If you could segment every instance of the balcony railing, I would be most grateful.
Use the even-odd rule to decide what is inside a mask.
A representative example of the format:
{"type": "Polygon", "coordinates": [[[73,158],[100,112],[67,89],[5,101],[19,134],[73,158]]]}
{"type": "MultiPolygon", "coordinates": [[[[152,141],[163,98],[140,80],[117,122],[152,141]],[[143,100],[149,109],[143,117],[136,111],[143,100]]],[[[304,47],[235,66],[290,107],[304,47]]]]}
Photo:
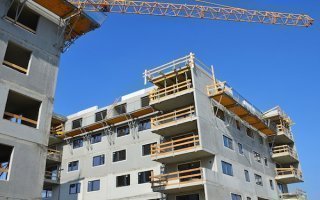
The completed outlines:
{"type": "Polygon", "coordinates": [[[61,159],[62,155],[60,151],[52,149],[48,149],[47,156],[48,159],[54,160],[61,161],[61,159]]]}
{"type": "Polygon", "coordinates": [[[305,192],[301,190],[297,190],[296,192],[292,193],[284,193],[280,194],[280,199],[283,200],[307,200],[307,196],[305,192]]]}
{"type": "Polygon", "coordinates": [[[181,92],[189,89],[192,88],[192,82],[189,78],[188,80],[172,85],[164,88],[156,89],[150,92],[150,96],[149,94],[150,99],[150,103],[154,102],[155,101],[161,100],[162,98],[172,96],[181,92]]]}
{"type": "Polygon", "coordinates": [[[62,136],[64,133],[64,125],[62,124],[59,125],[54,127],[51,127],[51,134],[59,136],[62,136]]]}
{"type": "Polygon", "coordinates": [[[155,158],[159,156],[163,156],[169,154],[174,154],[180,152],[189,150],[197,148],[199,145],[199,135],[192,135],[190,136],[186,136],[186,137],[159,144],[155,144],[151,146],[151,158],[155,158]]]}
{"type": "Polygon", "coordinates": [[[167,125],[174,123],[176,123],[180,121],[188,119],[192,119],[195,115],[195,108],[193,105],[191,106],[168,113],[158,116],[151,118],[151,128],[154,129],[162,126],[167,125]]]}
{"type": "Polygon", "coordinates": [[[297,159],[297,154],[295,150],[294,149],[287,145],[280,145],[282,146],[277,146],[273,147],[272,151],[273,153],[273,155],[285,153],[287,153],[293,157],[297,159]]]}
{"type": "Polygon", "coordinates": [[[60,180],[60,176],[59,172],[57,172],[45,171],[45,180],[50,180],[48,181],[57,182],[57,184],[60,180]]]}
{"type": "Polygon", "coordinates": [[[276,168],[276,173],[279,179],[280,178],[282,177],[280,176],[293,176],[298,178],[302,180],[303,176],[302,177],[302,173],[299,169],[295,168],[292,168],[293,167],[289,168],[276,168]]]}
{"type": "Polygon", "coordinates": [[[21,115],[16,114],[8,112],[5,112],[4,115],[4,119],[6,119],[19,124],[23,124],[27,123],[32,125],[31,126],[36,128],[38,123],[37,121],[30,119],[21,115]]]}
{"type": "Polygon", "coordinates": [[[283,133],[289,138],[293,140],[293,137],[291,131],[282,124],[277,124],[277,133],[283,133]]]}
{"type": "Polygon", "coordinates": [[[154,176],[152,174],[151,179],[152,188],[161,188],[165,189],[165,187],[170,186],[177,186],[182,187],[184,184],[193,183],[199,182],[200,185],[203,181],[203,169],[201,168],[193,168],[195,169],[190,169],[171,173],[158,175],[154,176]]]}

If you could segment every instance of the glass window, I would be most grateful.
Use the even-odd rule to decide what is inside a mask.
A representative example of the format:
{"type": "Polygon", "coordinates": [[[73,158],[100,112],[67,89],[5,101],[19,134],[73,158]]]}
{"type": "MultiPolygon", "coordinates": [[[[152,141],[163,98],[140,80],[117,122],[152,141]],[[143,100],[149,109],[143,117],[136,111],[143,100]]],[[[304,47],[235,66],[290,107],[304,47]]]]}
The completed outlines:
{"type": "Polygon", "coordinates": [[[250,182],[250,178],[248,170],[244,170],[245,178],[246,181],[249,182],[250,182]]]}
{"type": "Polygon", "coordinates": [[[225,117],[224,112],[220,109],[216,107],[214,107],[214,114],[215,114],[217,118],[222,119],[220,120],[225,121],[225,117]]]}
{"type": "Polygon", "coordinates": [[[107,110],[102,110],[104,111],[97,112],[95,115],[95,122],[101,121],[106,118],[107,114],[107,110]]]}
{"type": "Polygon", "coordinates": [[[144,130],[151,129],[151,126],[150,119],[145,119],[147,120],[140,121],[138,127],[138,131],[143,131],[144,130]]]}
{"type": "Polygon", "coordinates": [[[83,140],[84,139],[81,138],[73,140],[73,149],[79,148],[83,146],[83,140]]]}
{"type": "Polygon", "coordinates": [[[261,163],[261,155],[258,153],[254,151],[253,150],[254,158],[257,162],[261,163]]]}
{"type": "Polygon", "coordinates": [[[241,128],[241,126],[239,121],[238,120],[234,121],[236,122],[236,127],[239,131],[241,128]]]}
{"type": "Polygon", "coordinates": [[[127,103],[115,106],[114,111],[115,109],[116,114],[121,115],[119,114],[123,114],[127,112],[126,109],[127,111],[127,104],[125,104],[127,103]]]}
{"type": "Polygon", "coordinates": [[[113,152],[113,162],[117,162],[119,161],[126,160],[126,150],[121,150],[119,151],[113,152]]]}
{"type": "Polygon", "coordinates": [[[233,149],[233,140],[230,138],[224,135],[223,136],[224,146],[228,148],[233,149]]]}
{"type": "Polygon", "coordinates": [[[100,180],[96,180],[92,181],[89,181],[88,184],[88,192],[95,191],[101,190],[100,189],[100,180]]]}
{"type": "Polygon", "coordinates": [[[79,161],[71,161],[73,162],[69,162],[68,167],[68,171],[74,171],[78,170],[79,161]]]}
{"type": "Polygon", "coordinates": [[[41,197],[44,198],[51,198],[52,196],[52,190],[46,189],[47,190],[43,190],[41,194],[41,197]]]}
{"type": "Polygon", "coordinates": [[[255,180],[257,185],[263,186],[262,177],[259,175],[255,174],[255,180]]]}
{"type": "Polygon", "coordinates": [[[224,174],[228,175],[233,176],[233,171],[232,164],[228,163],[224,161],[222,161],[222,170],[224,174]]]}
{"type": "Polygon", "coordinates": [[[238,148],[239,154],[243,155],[244,153],[243,149],[243,145],[240,143],[238,143],[238,148]]]}
{"type": "Polygon", "coordinates": [[[82,125],[82,118],[74,120],[72,122],[72,129],[80,128],[82,125]]]}
{"type": "Polygon", "coordinates": [[[94,156],[93,159],[93,166],[97,166],[105,164],[105,155],[100,155],[98,156],[94,156]]]}
{"type": "Polygon", "coordinates": [[[231,195],[231,199],[234,200],[241,200],[242,199],[241,195],[236,194],[232,193],[231,195]]]}
{"type": "Polygon", "coordinates": [[[116,179],[116,187],[118,187],[129,186],[130,184],[130,176],[128,173],[127,175],[117,176],[116,179]]]}
{"type": "Polygon", "coordinates": [[[272,180],[269,180],[270,186],[271,189],[274,190],[274,185],[272,180]]]}
{"type": "Polygon", "coordinates": [[[149,100],[150,102],[149,97],[150,96],[144,96],[146,97],[142,97],[141,100],[141,107],[144,107],[149,106],[149,100]]]}
{"type": "Polygon", "coordinates": [[[148,144],[142,145],[142,156],[150,155],[151,153],[151,145],[157,144],[155,143],[152,143],[148,144]]]}
{"type": "Polygon", "coordinates": [[[81,184],[80,183],[76,183],[74,184],[70,184],[69,189],[69,194],[75,194],[80,193],[80,188],[81,184]]]}
{"type": "Polygon", "coordinates": [[[263,137],[259,135],[258,134],[259,142],[262,146],[263,144],[263,137]]]}
{"type": "Polygon", "coordinates": [[[126,126],[118,127],[117,130],[117,137],[126,136],[124,135],[129,135],[130,134],[130,130],[128,125],[124,125],[126,126]]]}
{"type": "Polygon", "coordinates": [[[102,138],[102,133],[99,133],[92,135],[90,139],[90,143],[93,144],[101,142],[102,138]]]}
{"type": "Polygon", "coordinates": [[[152,171],[152,170],[148,171],[140,172],[138,174],[138,184],[141,184],[150,182],[151,180],[150,175],[151,177],[152,171]]]}
{"type": "Polygon", "coordinates": [[[268,166],[268,160],[265,156],[264,158],[264,162],[265,166],[268,166]]]}

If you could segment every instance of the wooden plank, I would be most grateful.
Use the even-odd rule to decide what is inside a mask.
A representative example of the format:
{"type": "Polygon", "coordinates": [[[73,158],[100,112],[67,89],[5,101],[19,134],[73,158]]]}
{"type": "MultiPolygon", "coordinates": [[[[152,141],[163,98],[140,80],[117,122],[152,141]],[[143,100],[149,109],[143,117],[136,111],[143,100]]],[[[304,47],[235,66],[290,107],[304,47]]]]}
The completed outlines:
{"type": "Polygon", "coordinates": [[[29,71],[28,70],[15,64],[5,60],[3,61],[3,65],[7,65],[6,66],[14,69],[25,74],[29,71]]]}
{"type": "Polygon", "coordinates": [[[31,123],[35,125],[37,125],[37,121],[24,117],[19,115],[7,112],[6,112],[3,114],[9,117],[11,117],[17,119],[21,119],[23,121],[31,123]]]}

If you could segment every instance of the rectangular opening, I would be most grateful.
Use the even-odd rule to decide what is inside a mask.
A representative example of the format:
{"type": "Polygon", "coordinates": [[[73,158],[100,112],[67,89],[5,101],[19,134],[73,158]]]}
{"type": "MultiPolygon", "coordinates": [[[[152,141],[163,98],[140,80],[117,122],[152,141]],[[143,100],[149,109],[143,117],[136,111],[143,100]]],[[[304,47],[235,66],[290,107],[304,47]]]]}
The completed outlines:
{"type": "Polygon", "coordinates": [[[149,96],[145,96],[147,97],[142,97],[141,100],[141,106],[142,108],[148,106],[149,106],[150,101],[149,96]]]}
{"type": "Polygon", "coordinates": [[[157,143],[152,143],[148,144],[142,145],[142,156],[146,156],[151,154],[151,146],[157,143]]]}
{"type": "Polygon", "coordinates": [[[263,186],[262,177],[260,175],[256,174],[254,175],[255,177],[255,181],[257,185],[263,186]]]}
{"type": "Polygon", "coordinates": [[[31,56],[31,51],[24,48],[14,43],[9,41],[7,47],[5,54],[4,60],[3,61],[3,65],[4,65],[21,73],[26,74],[27,74],[29,66],[29,64],[31,56]]]}
{"type": "Polygon", "coordinates": [[[124,104],[120,104],[122,105],[115,106],[114,111],[115,109],[115,114],[118,115],[123,114],[127,112],[127,104],[126,103],[124,104]]]}
{"type": "Polygon", "coordinates": [[[78,165],[79,167],[79,161],[71,161],[73,162],[69,162],[68,167],[68,171],[70,172],[71,171],[75,171],[79,169],[78,165]]]}
{"type": "Polygon", "coordinates": [[[103,165],[105,164],[105,155],[104,154],[102,155],[94,156],[92,161],[92,165],[93,167],[103,165]]]}
{"type": "Polygon", "coordinates": [[[151,123],[150,119],[147,119],[139,121],[138,127],[138,131],[143,131],[149,129],[151,129],[151,123]]]}
{"type": "Polygon", "coordinates": [[[148,171],[146,171],[140,172],[138,174],[138,184],[149,183],[151,181],[151,177],[150,179],[152,172],[152,170],[148,171]]]}
{"type": "Polygon", "coordinates": [[[0,176],[0,180],[5,180],[5,181],[9,179],[9,169],[11,162],[10,163],[11,159],[13,150],[13,148],[12,146],[8,146],[3,144],[0,144],[0,176]]]}
{"type": "Polygon", "coordinates": [[[88,190],[86,191],[90,192],[95,191],[99,191],[100,189],[100,180],[96,180],[92,181],[89,181],[88,184],[88,190]]]}
{"type": "Polygon", "coordinates": [[[117,162],[119,161],[126,160],[126,150],[121,150],[119,151],[113,152],[113,162],[117,162]]]}
{"type": "Polygon", "coordinates": [[[130,176],[128,173],[127,175],[117,176],[116,179],[116,187],[120,187],[129,186],[130,184],[130,176]]]}
{"type": "Polygon", "coordinates": [[[176,196],[176,200],[200,200],[200,198],[199,194],[190,194],[186,195],[176,196]]]}
{"type": "Polygon", "coordinates": [[[214,107],[214,113],[216,116],[217,117],[223,121],[225,121],[225,118],[224,111],[223,111],[220,109],[216,107],[214,107]]]}
{"type": "Polygon", "coordinates": [[[78,148],[83,147],[83,138],[80,138],[73,140],[72,144],[73,148],[73,149],[77,149],[78,148]]]}
{"type": "Polygon", "coordinates": [[[72,129],[80,128],[82,125],[82,118],[74,120],[72,122],[72,129]]]}
{"type": "Polygon", "coordinates": [[[119,127],[116,129],[117,135],[117,137],[121,137],[127,135],[131,134],[130,133],[130,130],[128,125],[126,125],[124,126],[119,127]]]}
{"type": "Polygon", "coordinates": [[[104,111],[97,112],[95,115],[95,122],[101,121],[102,120],[106,118],[107,114],[107,110],[102,110],[104,111]]]}
{"type": "Polygon", "coordinates": [[[5,110],[3,118],[19,124],[21,124],[35,128],[37,128],[38,123],[39,109],[40,111],[41,102],[26,96],[10,90],[8,94],[5,110]]]}
{"type": "Polygon", "coordinates": [[[102,133],[95,133],[97,134],[93,134],[90,138],[90,143],[93,144],[98,143],[102,141],[102,133]]]}
{"type": "Polygon", "coordinates": [[[16,24],[25,29],[33,33],[36,33],[37,28],[40,15],[36,13],[32,10],[26,6],[25,6],[17,0],[15,1],[14,1],[12,5],[9,9],[7,13],[6,17],[9,21],[16,22],[16,24]],[[22,11],[21,9],[22,7],[22,11]]]}
{"type": "Polygon", "coordinates": [[[69,189],[69,194],[75,194],[80,193],[81,185],[80,183],[73,183],[75,184],[70,184],[69,189]]]}
{"type": "Polygon", "coordinates": [[[223,174],[230,175],[228,176],[233,176],[233,169],[232,164],[229,163],[224,161],[221,161],[223,174]]]}
{"type": "Polygon", "coordinates": [[[178,164],[177,167],[178,171],[188,171],[186,172],[180,173],[180,182],[192,181],[193,180],[201,179],[201,174],[200,176],[201,171],[199,170],[191,170],[194,169],[200,168],[201,164],[200,161],[194,161],[196,162],[191,162],[182,164],[178,164]],[[196,175],[199,174],[199,176],[196,175]],[[184,178],[181,178],[182,177],[184,178]]]}

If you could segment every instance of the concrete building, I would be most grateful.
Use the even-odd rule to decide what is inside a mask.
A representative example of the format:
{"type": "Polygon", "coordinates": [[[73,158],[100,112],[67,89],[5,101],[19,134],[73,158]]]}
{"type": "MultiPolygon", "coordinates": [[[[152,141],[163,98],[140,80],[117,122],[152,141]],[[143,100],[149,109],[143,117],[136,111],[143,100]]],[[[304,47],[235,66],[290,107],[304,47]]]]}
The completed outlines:
{"type": "Polygon", "coordinates": [[[0,127],[0,199],[41,199],[41,193],[44,179],[49,135],[58,67],[61,50],[76,38],[96,27],[84,14],[74,15],[80,17],[81,26],[73,21],[72,17],[68,17],[64,14],[70,14],[77,9],[65,1],[59,0],[46,1],[42,0],[27,1],[23,0],[1,0],[0,5],[0,127]],[[67,17],[70,21],[66,23],[67,17]],[[74,25],[71,30],[70,25],[74,25]],[[84,28],[85,24],[89,27],[84,28]]]}
{"type": "Polygon", "coordinates": [[[49,148],[59,156],[58,162],[51,162],[47,169],[48,174],[54,174],[48,181],[43,193],[43,199],[68,199],[147,200],[165,199],[170,200],[192,200],[253,199],[257,200],[298,199],[298,195],[289,195],[287,184],[303,181],[298,158],[290,127],[292,123],[289,117],[278,107],[263,113],[224,82],[217,80],[212,71],[191,55],[144,72],[146,82],[150,82],[153,86],[122,97],[110,105],[102,108],[92,107],[64,118],[56,116],[52,128],[52,142],[49,148]]]}

